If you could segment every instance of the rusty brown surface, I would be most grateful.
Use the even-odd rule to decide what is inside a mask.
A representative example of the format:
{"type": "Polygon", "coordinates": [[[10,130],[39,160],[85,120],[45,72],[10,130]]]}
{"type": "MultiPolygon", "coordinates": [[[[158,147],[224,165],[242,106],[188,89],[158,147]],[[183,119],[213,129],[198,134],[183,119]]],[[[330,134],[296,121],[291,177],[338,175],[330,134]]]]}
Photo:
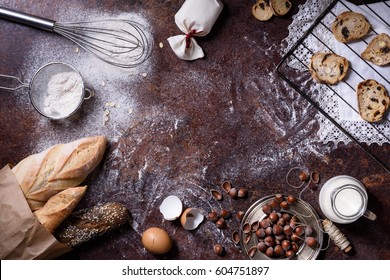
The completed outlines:
{"type": "MultiPolygon", "coordinates": [[[[185,231],[178,222],[165,222],[159,211],[158,206],[167,195],[177,195],[186,207],[197,207],[206,213],[214,209],[245,210],[261,197],[278,192],[298,195],[299,191],[288,186],[285,178],[288,171],[297,166],[320,173],[320,182],[316,189],[304,192],[303,198],[312,205],[324,219],[317,201],[321,185],[333,176],[345,174],[355,177],[366,185],[369,196],[369,208],[379,216],[375,222],[362,218],[352,224],[339,227],[355,247],[351,254],[344,254],[333,244],[319,254],[319,259],[389,259],[390,229],[389,213],[390,177],[383,169],[355,144],[323,144],[317,139],[318,124],[315,117],[318,112],[305,100],[277,76],[275,70],[286,44],[283,40],[288,34],[287,28],[302,1],[294,1],[294,8],[287,16],[264,22],[257,21],[251,14],[252,1],[224,1],[225,6],[210,34],[198,40],[206,54],[206,58],[192,62],[180,61],[171,50],[166,39],[170,36],[180,34],[173,17],[184,1],[88,1],[59,1],[27,5],[27,1],[0,1],[5,6],[48,17],[74,20],[79,17],[63,8],[74,5],[71,11],[91,10],[116,15],[122,13],[141,13],[151,26],[155,44],[148,68],[137,71],[138,78],[117,79],[112,72],[113,86],[103,86],[99,77],[93,76],[98,71],[105,71],[104,82],[110,83],[110,68],[90,71],[83,68],[82,75],[86,82],[97,93],[94,101],[85,103],[77,116],[65,122],[52,122],[45,120],[33,110],[27,96],[27,91],[12,92],[0,91],[0,165],[15,164],[27,156],[53,144],[99,133],[107,136],[110,144],[103,162],[87,179],[88,191],[78,208],[88,207],[107,201],[120,201],[128,207],[132,216],[131,224],[77,248],[62,258],[69,259],[221,259],[212,250],[214,244],[222,243],[226,250],[225,259],[245,259],[241,251],[231,242],[230,235],[240,224],[233,218],[229,220],[227,229],[220,230],[212,223],[205,220],[195,231],[185,231]],[[167,255],[155,256],[143,250],[140,234],[150,226],[158,226],[167,230],[174,242],[174,248],[167,255]],[[134,105],[126,118],[114,115],[104,127],[101,121],[105,102],[113,101],[116,96],[111,91],[123,92],[121,100],[130,100],[134,105]],[[223,180],[230,180],[234,186],[246,188],[250,193],[246,199],[231,199],[227,196],[220,202],[214,201],[208,192],[212,189],[219,189],[223,180]],[[165,45],[160,49],[159,42],[165,45]]],[[[0,20],[0,73],[20,76],[27,81],[42,62],[54,59],[66,62],[75,45],[58,36],[0,20]],[[64,48],[63,57],[48,50],[37,51],[40,39],[56,48],[60,45],[64,48]]],[[[380,154],[389,155],[390,145],[372,147],[380,154]]],[[[76,55],[82,57],[88,55],[82,51],[76,55]]],[[[90,68],[95,66],[92,58],[90,68]]]]}

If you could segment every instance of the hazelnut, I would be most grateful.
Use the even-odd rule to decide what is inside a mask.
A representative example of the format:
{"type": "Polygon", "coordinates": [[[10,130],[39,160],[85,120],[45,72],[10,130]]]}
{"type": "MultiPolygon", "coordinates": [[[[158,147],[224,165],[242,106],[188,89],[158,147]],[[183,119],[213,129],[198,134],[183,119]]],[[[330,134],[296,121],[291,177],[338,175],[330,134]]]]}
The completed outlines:
{"type": "Polygon", "coordinates": [[[229,210],[223,209],[222,209],[220,213],[220,217],[225,219],[229,218],[231,214],[229,210]]]}
{"type": "Polygon", "coordinates": [[[280,241],[278,242],[285,240],[286,239],[286,235],[283,233],[279,235],[276,235],[275,237],[275,241],[280,241]]]}
{"type": "Polygon", "coordinates": [[[229,195],[232,196],[230,197],[234,199],[238,197],[238,190],[236,188],[232,187],[229,192],[229,195]]]}
{"type": "Polygon", "coordinates": [[[275,241],[273,237],[271,236],[267,236],[264,240],[265,244],[270,247],[273,247],[275,245],[275,241]]]}
{"type": "Polygon", "coordinates": [[[280,204],[280,206],[282,209],[287,210],[290,206],[290,204],[286,201],[282,201],[280,204]]]}
{"type": "Polygon", "coordinates": [[[283,229],[284,233],[287,235],[291,235],[293,232],[293,228],[289,225],[285,225],[283,229]]]}
{"type": "Polygon", "coordinates": [[[267,249],[268,248],[264,241],[260,241],[257,246],[257,247],[259,251],[264,253],[267,249]]]}
{"type": "Polygon", "coordinates": [[[265,229],[266,228],[270,226],[271,224],[269,220],[267,219],[263,219],[262,221],[261,219],[260,226],[265,229]]]}
{"type": "Polygon", "coordinates": [[[305,230],[303,226],[298,226],[294,229],[294,233],[299,236],[302,236],[304,234],[305,230]]]}
{"type": "Polygon", "coordinates": [[[274,249],[272,247],[268,247],[265,252],[266,256],[270,258],[272,258],[274,255],[274,249]]]}
{"type": "Polygon", "coordinates": [[[314,237],[309,237],[311,236],[307,237],[305,241],[307,245],[311,248],[313,248],[317,246],[318,242],[314,237]]]}
{"type": "Polygon", "coordinates": [[[296,253],[297,253],[299,249],[299,245],[295,242],[292,242],[291,245],[291,249],[296,253]]]}
{"type": "Polygon", "coordinates": [[[265,233],[267,236],[271,236],[273,231],[271,226],[270,226],[265,229],[265,233]]]}
{"type": "Polygon", "coordinates": [[[272,231],[274,235],[281,235],[283,232],[283,228],[279,225],[274,225],[273,227],[273,231],[272,231]]]}
{"type": "Polygon", "coordinates": [[[299,174],[299,178],[302,182],[306,182],[308,180],[309,176],[309,174],[304,171],[303,171],[299,174]]]}
{"type": "Polygon", "coordinates": [[[268,219],[269,217],[270,222],[276,222],[279,218],[279,217],[276,212],[275,213],[274,211],[270,213],[268,219]]]}
{"type": "Polygon", "coordinates": [[[247,196],[247,192],[246,189],[242,188],[241,187],[238,191],[237,196],[240,198],[245,198],[247,196]]]}
{"type": "Polygon", "coordinates": [[[216,222],[216,226],[221,229],[223,229],[227,227],[227,225],[225,219],[221,218],[219,218],[216,222]]]}
{"type": "Polygon", "coordinates": [[[308,236],[312,236],[314,233],[314,228],[312,226],[308,225],[307,225],[305,229],[305,235],[308,236]]]}
{"type": "Polygon", "coordinates": [[[218,219],[219,218],[217,212],[213,210],[212,212],[208,213],[207,219],[213,222],[216,222],[218,219]]]}
{"type": "Polygon", "coordinates": [[[281,194],[276,194],[274,199],[277,203],[281,203],[283,200],[283,195],[281,194]]]}
{"type": "Polygon", "coordinates": [[[288,213],[284,213],[283,212],[282,217],[286,222],[289,222],[291,219],[291,215],[288,213]]]}
{"type": "Polygon", "coordinates": [[[256,254],[257,250],[257,246],[255,246],[251,247],[248,251],[248,256],[251,258],[256,254]]]}
{"type": "Polygon", "coordinates": [[[232,187],[231,183],[229,182],[231,181],[224,181],[222,184],[222,189],[228,194],[232,187]]]}
{"type": "Polygon", "coordinates": [[[297,199],[296,198],[294,195],[288,195],[287,200],[287,202],[291,204],[295,203],[297,199]]]}
{"type": "Polygon", "coordinates": [[[238,245],[240,242],[240,235],[238,231],[237,230],[233,232],[232,235],[232,239],[235,245],[238,245]]]}
{"type": "Polygon", "coordinates": [[[215,244],[213,250],[214,248],[214,253],[218,255],[219,256],[223,256],[225,253],[225,251],[222,245],[220,244],[215,244]]]}
{"type": "Polygon", "coordinates": [[[283,246],[277,245],[274,247],[274,253],[277,255],[282,256],[284,253],[284,251],[282,247],[283,246]]]}
{"type": "Polygon", "coordinates": [[[293,259],[296,255],[296,254],[293,250],[290,250],[286,251],[286,257],[289,259],[293,259]]]}
{"type": "Polygon", "coordinates": [[[255,233],[256,235],[259,239],[263,239],[266,235],[265,230],[262,228],[258,228],[260,229],[257,229],[255,233]]]}
{"type": "Polygon", "coordinates": [[[222,200],[223,196],[222,195],[219,191],[215,190],[212,190],[210,191],[213,198],[218,201],[222,200]]]}
{"type": "Polygon", "coordinates": [[[244,211],[239,211],[236,213],[236,217],[237,221],[241,222],[245,213],[244,211]]]}
{"type": "Polygon", "coordinates": [[[291,247],[291,242],[287,240],[283,240],[281,244],[281,247],[284,249],[282,250],[288,251],[291,247]]]}
{"type": "Polygon", "coordinates": [[[268,215],[272,212],[272,207],[269,205],[267,204],[263,206],[262,209],[263,212],[268,215]]]}
{"type": "Polygon", "coordinates": [[[285,220],[283,218],[279,218],[276,224],[283,227],[285,224],[285,220]]]}

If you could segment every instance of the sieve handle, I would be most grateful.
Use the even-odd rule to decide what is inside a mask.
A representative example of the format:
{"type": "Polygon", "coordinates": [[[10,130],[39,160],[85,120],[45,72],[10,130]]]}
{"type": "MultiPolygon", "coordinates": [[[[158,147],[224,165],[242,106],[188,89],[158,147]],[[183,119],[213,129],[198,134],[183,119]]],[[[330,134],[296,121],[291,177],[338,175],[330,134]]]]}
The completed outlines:
{"type": "Polygon", "coordinates": [[[54,24],[55,26],[55,21],[36,16],[21,12],[2,7],[0,5],[0,18],[27,25],[33,27],[53,32],[54,24]]]}
{"type": "Polygon", "coordinates": [[[10,90],[14,91],[19,89],[25,87],[29,88],[29,84],[28,83],[24,83],[18,78],[14,76],[6,75],[4,75],[0,74],[0,78],[13,80],[17,80],[15,81],[20,85],[18,85],[14,87],[6,87],[0,86],[0,89],[9,90],[10,90]]]}

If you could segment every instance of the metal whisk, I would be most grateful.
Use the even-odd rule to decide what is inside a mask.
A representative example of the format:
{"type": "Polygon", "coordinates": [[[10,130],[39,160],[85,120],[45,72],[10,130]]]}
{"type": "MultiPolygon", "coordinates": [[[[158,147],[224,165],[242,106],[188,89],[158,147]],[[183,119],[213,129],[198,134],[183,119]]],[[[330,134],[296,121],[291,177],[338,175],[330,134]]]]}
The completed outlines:
{"type": "Polygon", "coordinates": [[[29,14],[0,7],[0,18],[20,23],[48,31],[57,33],[69,39],[82,48],[90,52],[102,60],[113,65],[124,68],[131,68],[139,65],[149,58],[153,45],[153,41],[149,32],[141,25],[133,21],[120,19],[108,19],[92,21],[74,22],[58,22],[29,14]]]}

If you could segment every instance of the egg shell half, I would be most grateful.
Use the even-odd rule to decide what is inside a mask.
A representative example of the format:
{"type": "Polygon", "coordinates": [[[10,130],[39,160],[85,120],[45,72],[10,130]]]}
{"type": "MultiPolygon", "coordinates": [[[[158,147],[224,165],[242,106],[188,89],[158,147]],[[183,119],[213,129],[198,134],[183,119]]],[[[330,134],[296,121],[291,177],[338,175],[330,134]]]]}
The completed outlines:
{"type": "Polygon", "coordinates": [[[142,237],[142,243],[145,249],[151,253],[156,254],[164,254],[168,252],[169,252],[172,247],[172,241],[170,237],[167,232],[163,229],[156,227],[152,227],[143,232],[142,237]]]}

